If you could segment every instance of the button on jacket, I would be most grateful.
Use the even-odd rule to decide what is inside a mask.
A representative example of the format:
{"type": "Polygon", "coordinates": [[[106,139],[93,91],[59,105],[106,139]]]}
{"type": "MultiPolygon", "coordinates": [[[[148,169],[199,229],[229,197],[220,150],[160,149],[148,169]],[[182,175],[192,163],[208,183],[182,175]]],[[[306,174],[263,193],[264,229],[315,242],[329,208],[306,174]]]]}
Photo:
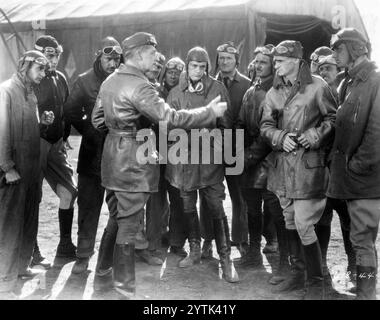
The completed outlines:
{"type": "Polygon", "coordinates": [[[296,82],[291,86],[285,84],[282,78],[276,76],[273,86],[268,92],[265,99],[263,116],[261,123],[261,134],[271,146],[273,151],[267,158],[269,166],[268,177],[268,189],[280,196],[292,199],[324,198],[326,193],[329,173],[326,165],[327,155],[330,148],[329,142],[333,133],[337,104],[327,83],[320,77],[311,75],[309,67],[303,61],[296,82]],[[286,133],[305,134],[312,147],[308,150],[299,145],[295,151],[288,153],[282,150],[282,143],[286,133]]]}

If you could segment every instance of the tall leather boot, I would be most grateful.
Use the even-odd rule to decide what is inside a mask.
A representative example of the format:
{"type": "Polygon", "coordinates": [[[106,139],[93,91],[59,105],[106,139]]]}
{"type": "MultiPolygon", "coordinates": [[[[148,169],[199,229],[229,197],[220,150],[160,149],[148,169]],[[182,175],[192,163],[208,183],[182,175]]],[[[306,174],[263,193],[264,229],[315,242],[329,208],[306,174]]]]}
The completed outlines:
{"type": "Polygon", "coordinates": [[[322,256],[323,270],[323,275],[326,277],[330,276],[329,275],[329,271],[327,265],[327,255],[328,247],[330,239],[331,231],[331,225],[322,225],[316,224],[315,227],[315,232],[317,236],[322,256]]]}
{"type": "Polygon", "coordinates": [[[128,243],[126,244],[115,244],[113,258],[113,285],[116,290],[124,296],[129,297],[133,296],[135,293],[135,243],[128,243]]]}
{"type": "Polygon", "coordinates": [[[288,244],[287,233],[285,228],[285,224],[284,220],[275,223],[277,236],[279,247],[280,258],[278,267],[276,271],[270,279],[269,282],[271,284],[276,285],[283,281],[288,277],[290,273],[289,254],[289,249],[288,244]]]}
{"type": "Polygon", "coordinates": [[[99,249],[97,263],[95,270],[94,285],[94,290],[103,290],[112,287],[112,270],[114,249],[116,237],[116,233],[112,234],[105,229],[102,237],[99,249]]]}
{"type": "Polygon", "coordinates": [[[225,216],[223,219],[225,233],[227,238],[227,245],[228,253],[230,256],[231,252],[231,242],[229,226],[227,217],[225,216]]]}
{"type": "Polygon", "coordinates": [[[73,215],[74,209],[70,208],[71,209],[59,209],[58,214],[59,219],[60,239],[57,249],[56,253],[56,257],[71,258],[76,258],[76,246],[72,242],[71,234],[72,230],[73,215]]]}
{"type": "Polygon", "coordinates": [[[307,290],[304,299],[307,300],[324,300],[325,295],[324,288],[324,282],[322,266],[322,255],[319,243],[320,242],[316,241],[309,245],[303,246],[305,258],[307,274],[307,290]]]}
{"type": "Polygon", "coordinates": [[[297,230],[290,230],[286,230],[289,248],[290,272],[285,280],[284,280],[274,287],[272,291],[275,293],[286,292],[290,292],[288,291],[303,289],[305,285],[305,267],[302,249],[302,245],[297,230]]]}
{"type": "Polygon", "coordinates": [[[233,264],[230,258],[230,255],[228,247],[228,240],[229,236],[226,232],[225,225],[223,219],[213,219],[213,223],[217,250],[219,257],[224,279],[228,282],[234,283],[239,281],[238,275],[234,269],[233,264]]]}
{"type": "Polygon", "coordinates": [[[248,220],[249,242],[249,248],[247,254],[239,258],[234,260],[235,264],[240,267],[257,267],[263,265],[263,258],[261,252],[261,245],[262,223],[262,215],[257,215],[253,216],[248,214],[248,220]]]}
{"type": "Polygon", "coordinates": [[[377,268],[374,267],[362,266],[357,265],[357,281],[356,300],[376,300],[376,286],[377,272],[377,268]]]}
{"type": "Polygon", "coordinates": [[[352,273],[356,273],[356,255],[350,239],[350,231],[348,230],[344,230],[342,227],[342,234],[344,245],[344,246],[348,261],[348,264],[347,271],[350,271],[352,273]]]}

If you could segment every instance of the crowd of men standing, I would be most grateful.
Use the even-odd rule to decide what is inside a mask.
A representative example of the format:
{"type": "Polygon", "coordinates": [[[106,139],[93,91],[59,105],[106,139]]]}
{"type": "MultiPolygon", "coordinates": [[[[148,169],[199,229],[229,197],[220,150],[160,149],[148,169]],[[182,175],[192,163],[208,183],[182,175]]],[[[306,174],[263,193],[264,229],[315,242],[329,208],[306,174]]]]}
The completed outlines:
{"type": "Polygon", "coordinates": [[[238,71],[240,52],[231,41],[218,46],[214,78],[208,52],[204,48],[194,47],[188,51],[185,61],[176,56],[168,60],[158,51],[155,36],[139,31],[121,43],[111,36],[101,39],[92,68],[77,77],[70,91],[63,74],[56,69],[63,48],[54,37],[47,35],[38,38],[33,49],[21,56],[17,72],[12,78],[0,85],[0,295],[7,299],[16,298],[13,292],[18,277],[29,278],[34,277],[33,266],[51,267],[51,263],[41,254],[37,242],[39,205],[42,199],[42,182],[44,178],[59,198],[59,221],[60,239],[53,264],[57,267],[75,259],[72,274],[84,273],[94,252],[99,218],[105,195],[110,217],[103,233],[98,253],[94,285],[95,291],[115,290],[124,297],[132,297],[136,291],[135,256],[152,265],[161,265],[166,257],[161,245],[165,242],[171,253],[181,257],[177,267],[187,268],[213,256],[212,243],[214,239],[224,280],[233,283],[240,282],[235,268],[258,267],[263,264],[262,253],[279,253],[279,263],[269,280],[275,293],[303,289],[305,299],[324,299],[327,286],[331,285],[327,256],[333,210],[338,213],[347,260],[347,270],[357,299],[376,299],[377,255],[375,246],[380,216],[380,149],[375,145],[380,137],[380,74],[370,59],[370,44],[356,29],[346,28],[333,35],[330,47],[319,47],[311,56],[311,67],[305,62],[302,43],[287,39],[275,46],[270,44],[256,48],[253,60],[248,69],[250,79],[238,71]],[[161,120],[170,128],[197,129],[244,130],[244,169],[242,175],[226,175],[226,164],[213,162],[214,146],[202,151],[210,154],[211,163],[192,163],[142,164],[137,158],[138,148],[144,143],[135,138],[139,130],[146,129],[159,137],[161,120]],[[66,154],[71,125],[82,137],[78,158],[78,184],[66,154]],[[225,197],[224,178],[227,183],[232,204],[231,233],[223,204],[225,197]],[[71,232],[76,198],[78,207],[78,234],[76,247],[72,242],[71,232]],[[238,247],[241,257],[231,261],[231,245],[238,247]],[[267,245],[261,250],[262,235],[267,245]],[[183,250],[187,239],[190,251],[183,250]]]}

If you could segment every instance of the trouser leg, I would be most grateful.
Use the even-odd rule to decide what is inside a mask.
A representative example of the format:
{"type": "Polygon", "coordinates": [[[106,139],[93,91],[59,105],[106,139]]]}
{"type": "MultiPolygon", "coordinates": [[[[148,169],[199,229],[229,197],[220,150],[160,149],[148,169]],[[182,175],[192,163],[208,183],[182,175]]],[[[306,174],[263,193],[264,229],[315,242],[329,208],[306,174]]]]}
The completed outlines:
{"type": "Polygon", "coordinates": [[[117,222],[118,228],[113,258],[113,270],[114,286],[116,290],[124,295],[133,294],[135,291],[135,246],[136,236],[138,232],[144,212],[144,208],[151,194],[147,193],[115,192],[115,195],[117,199],[117,222]]]}
{"type": "Polygon", "coordinates": [[[170,204],[169,232],[170,245],[176,247],[183,247],[188,236],[188,232],[187,227],[184,220],[184,214],[183,201],[180,195],[180,190],[168,184],[168,192],[170,204]]]}
{"type": "Polygon", "coordinates": [[[26,196],[25,187],[22,183],[17,185],[7,185],[1,188],[0,189],[0,292],[9,292],[13,290],[17,281],[19,262],[19,257],[22,245],[24,221],[25,198],[26,196]]]}
{"type": "Polygon", "coordinates": [[[104,198],[105,189],[101,185],[101,181],[100,177],[80,174],[78,176],[78,238],[77,251],[76,253],[78,258],[89,258],[93,254],[96,236],[100,214],[104,198]]]}
{"type": "Polygon", "coordinates": [[[210,215],[206,200],[202,194],[200,194],[199,197],[200,209],[199,214],[200,212],[200,224],[201,236],[207,244],[208,243],[212,244],[211,243],[214,238],[214,234],[213,225],[212,219],[210,215]]]}
{"type": "Polygon", "coordinates": [[[351,220],[351,240],[356,253],[357,275],[357,299],[362,300],[376,300],[376,291],[377,273],[378,261],[376,249],[376,240],[378,231],[380,216],[380,199],[360,199],[358,200],[351,200],[347,201],[347,205],[351,220]]]}
{"type": "Polygon", "coordinates": [[[164,228],[166,230],[166,221],[169,215],[169,205],[167,195],[167,182],[161,174],[159,185],[159,191],[151,194],[146,207],[146,231],[147,239],[149,243],[148,250],[158,250],[161,246],[161,242],[164,228]]]}
{"type": "Polygon", "coordinates": [[[226,180],[232,205],[232,216],[231,237],[233,242],[237,244],[243,243],[248,241],[248,228],[247,217],[246,213],[247,207],[243,197],[239,178],[238,176],[230,175],[225,175],[226,180]]]}
{"type": "Polygon", "coordinates": [[[20,252],[19,265],[19,274],[25,273],[31,261],[36,238],[37,238],[38,225],[39,203],[39,194],[38,183],[29,186],[27,190],[25,203],[23,235],[22,244],[20,252]]]}
{"type": "Polygon", "coordinates": [[[348,261],[348,266],[347,271],[351,274],[356,272],[356,257],[354,249],[352,243],[350,239],[350,227],[351,221],[349,213],[347,207],[346,201],[341,200],[337,199],[331,199],[334,210],[338,213],[341,228],[344,246],[348,261]]]}

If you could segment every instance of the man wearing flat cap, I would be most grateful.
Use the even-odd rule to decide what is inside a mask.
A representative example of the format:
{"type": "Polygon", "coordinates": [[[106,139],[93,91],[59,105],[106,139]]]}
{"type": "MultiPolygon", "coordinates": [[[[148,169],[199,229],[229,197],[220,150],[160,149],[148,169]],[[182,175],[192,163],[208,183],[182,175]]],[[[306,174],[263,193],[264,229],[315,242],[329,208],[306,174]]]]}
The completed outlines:
{"type": "Polygon", "coordinates": [[[102,185],[106,188],[115,192],[117,200],[117,214],[109,217],[117,222],[118,229],[113,259],[113,286],[118,292],[127,297],[135,294],[135,242],[146,204],[151,193],[158,191],[159,173],[159,168],[158,164],[143,163],[136,152],[144,142],[137,138],[138,131],[143,128],[141,121],[142,115],[155,123],[162,121],[166,122],[169,128],[178,127],[189,129],[206,127],[216,122],[216,118],[222,116],[226,108],[226,103],[219,103],[220,97],[213,100],[205,107],[201,107],[194,110],[183,110],[177,111],[171,108],[159,96],[157,91],[144,74],[151,70],[156,58],[157,44],[155,37],[151,34],[143,32],[138,32],[124,40],[122,44],[125,63],[104,81],[100,89],[92,116],[92,122],[95,127],[100,130],[108,129],[103,150],[101,168],[102,185]]]}
{"type": "MultiPolygon", "coordinates": [[[[101,85],[105,79],[119,67],[122,57],[122,49],[118,41],[110,35],[101,40],[98,46],[92,68],[83,73],[75,80],[69,96],[64,106],[65,118],[82,136],[79,152],[77,169],[78,175],[78,238],[76,256],[76,261],[71,272],[78,274],[87,270],[89,259],[94,252],[94,248],[99,217],[103,203],[105,191],[101,184],[101,172],[100,168],[102,151],[106,133],[100,132],[93,127],[91,121],[91,114],[101,85]]],[[[108,225],[103,235],[105,244],[112,242],[112,248],[113,243],[114,226],[108,225]]],[[[99,251],[98,257],[101,261],[98,266],[107,264],[103,246],[99,251]]],[[[107,193],[107,204],[113,193],[107,193]]],[[[109,253],[112,258],[112,250],[109,253]]]]}
{"type": "Polygon", "coordinates": [[[267,157],[269,167],[268,174],[268,190],[273,192],[279,197],[285,220],[289,244],[291,271],[290,276],[276,287],[274,291],[285,291],[304,288],[304,272],[306,268],[307,282],[305,299],[324,299],[324,290],[321,249],[313,226],[318,222],[324,210],[326,202],[326,192],[328,180],[328,169],[326,163],[329,137],[333,134],[336,109],[336,102],[326,82],[319,77],[312,76],[307,63],[302,59],[303,51],[301,43],[297,41],[286,40],[277,45],[273,50],[276,75],[273,86],[266,95],[261,125],[261,134],[274,151],[267,157]],[[303,248],[304,254],[304,259],[300,256],[303,248]]]}
{"type": "MultiPolygon", "coordinates": [[[[41,183],[41,194],[42,192],[42,180],[45,178],[49,185],[59,198],[59,207],[58,212],[60,239],[56,252],[56,258],[75,259],[76,248],[72,242],[71,234],[74,208],[74,204],[77,194],[77,188],[74,176],[73,168],[68,161],[66,150],[66,143],[70,129],[70,125],[65,122],[63,110],[63,106],[67,99],[69,93],[68,86],[65,76],[56,69],[63,50],[55,38],[49,35],[43,35],[38,38],[35,43],[35,49],[43,53],[49,62],[49,68],[46,73],[46,76],[34,89],[38,102],[38,108],[40,114],[45,111],[49,111],[53,112],[55,116],[54,122],[50,127],[41,127],[41,164],[42,168],[41,183]]],[[[37,259],[34,257],[31,264],[39,264],[37,259]]],[[[39,251],[37,245],[36,250],[39,251]]]]}
{"type": "Polygon", "coordinates": [[[44,77],[48,61],[42,53],[33,50],[27,52],[21,57],[16,74],[10,79],[0,84],[0,299],[12,299],[16,297],[12,292],[15,288],[18,277],[31,272],[28,268],[37,234],[38,214],[40,196],[39,179],[41,169],[39,160],[40,152],[40,134],[39,127],[49,125],[54,121],[54,115],[50,112],[44,112],[38,117],[37,101],[33,91],[32,84],[38,84],[44,77]]]}
{"type": "Polygon", "coordinates": [[[346,76],[338,89],[340,106],[337,113],[335,138],[331,155],[331,174],[327,193],[329,197],[346,200],[351,220],[351,231],[350,236],[356,254],[357,300],[376,300],[376,284],[378,260],[376,249],[376,239],[378,232],[380,213],[380,149],[379,145],[380,135],[380,74],[375,63],[369,60],[370,44],[360,32],[352,28],[345,28],[332,36],[331,44],[338,67],[345,68],[346,76]]]}

